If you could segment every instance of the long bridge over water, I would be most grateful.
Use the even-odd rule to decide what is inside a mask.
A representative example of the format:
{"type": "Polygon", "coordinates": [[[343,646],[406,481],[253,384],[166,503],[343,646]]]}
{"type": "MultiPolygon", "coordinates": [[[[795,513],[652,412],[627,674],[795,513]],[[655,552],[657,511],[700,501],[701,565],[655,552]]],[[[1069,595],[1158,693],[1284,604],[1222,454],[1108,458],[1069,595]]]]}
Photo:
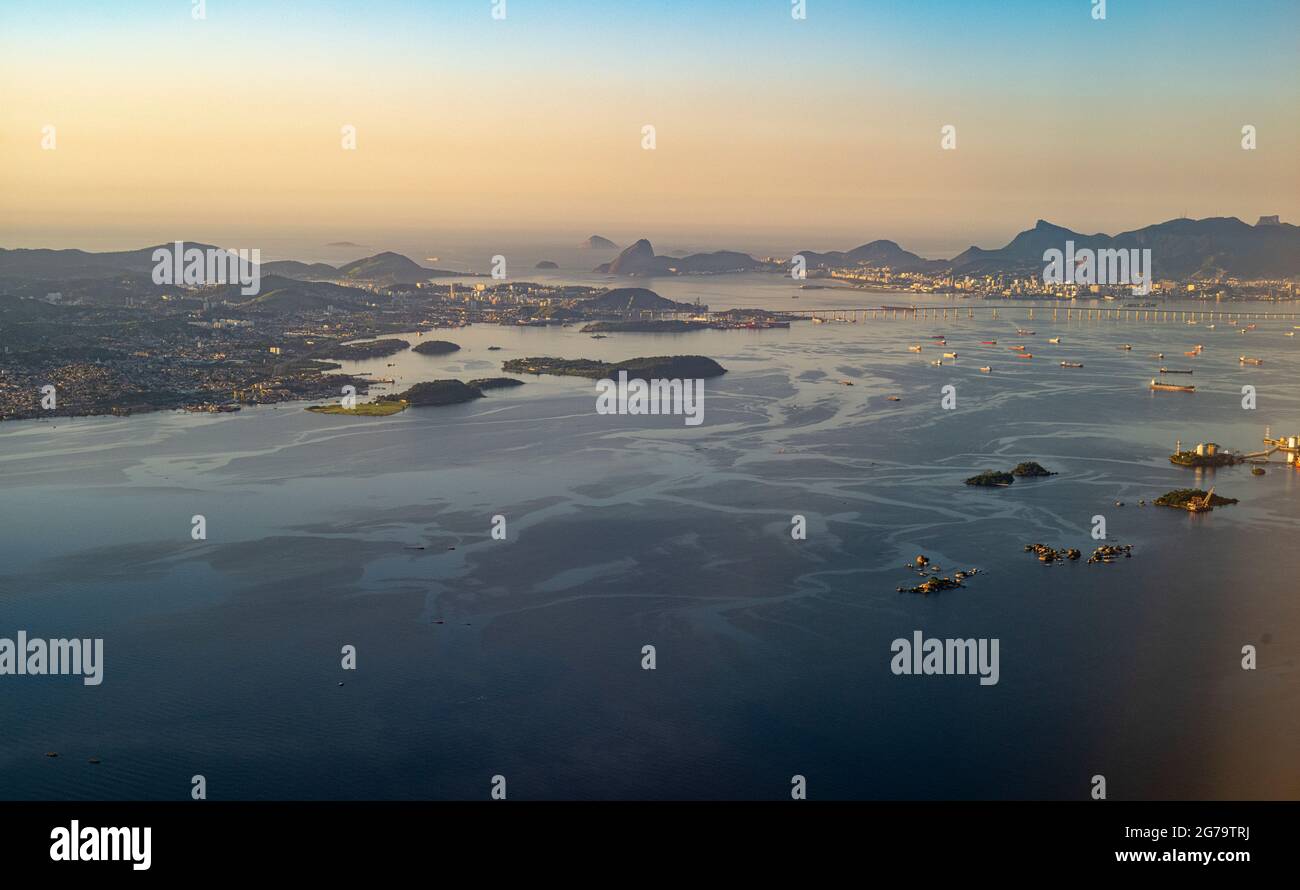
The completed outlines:
{"type": "Polygon", "coordinates": [[[1091,308],[1031,305],[1027,306],[948,306],[900,306],[801,308],[776,310],[783,315],[796,316],[823,321],[862,322],[877,320],[882,321],[989,319],[1072,321],[1123,321],[1165,323],[1215,323],[1221,321],[1231,323],[1262,320],[1297,320],[1300,316],[1298,311],[1226,311],[1221,307],[1209,309],[1097,307],[1091,308]]]}

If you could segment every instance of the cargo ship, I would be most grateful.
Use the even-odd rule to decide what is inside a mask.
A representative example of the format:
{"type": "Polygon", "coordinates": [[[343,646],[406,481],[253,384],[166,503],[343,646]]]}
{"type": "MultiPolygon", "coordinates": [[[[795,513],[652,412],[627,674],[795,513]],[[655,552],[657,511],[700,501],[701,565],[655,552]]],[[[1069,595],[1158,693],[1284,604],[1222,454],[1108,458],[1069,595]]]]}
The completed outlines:
{"type": "Polygon", "coordinates": [[[1059,365],[1064,368],[1081,368],[1084,366],[1083,363],[1078,362],[1074,362],[1062,361],[1059,365]]]}
{"type": "Polygon", "coordinates": [[[1170,369],[1163,367],[1158,372],[1162,374],[1194,374],[1193,370],[1189,369],[1170,369]]]}
{"type": "Polygon", "coordinates": [[[1263,364],[1263,359],[1256,357],[1242,356],[1238,358],[1241,364],[1259,366],[1263,364]]]}
{"type": "Polygon", "coordinates": [[[1179,385],[1164,383],[1160,382],[1153,378],[1150,382],[1150,389],[1154,391],[1195,392],[1195,387],[1188,385],[1179,385]]]}

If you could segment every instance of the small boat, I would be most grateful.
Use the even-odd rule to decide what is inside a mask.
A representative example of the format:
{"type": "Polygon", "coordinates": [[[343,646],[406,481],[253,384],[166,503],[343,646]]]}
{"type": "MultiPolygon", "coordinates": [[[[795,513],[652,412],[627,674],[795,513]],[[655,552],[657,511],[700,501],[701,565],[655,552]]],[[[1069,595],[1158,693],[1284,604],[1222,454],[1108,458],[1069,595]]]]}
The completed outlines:
{"type": "Polygon", "coordinates": [[[1165,357],[1163,353],[1156,353],[1151,356],[1159,359],[1163,359],[1165,357]]]}
{"type": "Polygon", "coordinates": [[[919,345],[912,345],[908,347],[909,352],[918,353],[922,352],[922,347],[919,345]]]}
{"type": "Polygon", "coordinates": [[[1125,351],[1131,351],[1133,347],[1131,344],[1122,344],[1119,348],[1125,351]]]}
{"type": "Polygon", "coordinates": [[[1290,337],[1294,337],[1296,332],[1292,331],[1286,331],[1288,332],[1284,332],[1284,335],[1290,337]]]}
{"type": "Polygon", "coordinates": [[[987,340],[985,341],[981,341],[981,345],[997,345],[998,340],[987,340]]]}
{"type": "Polygon", "coordinates": [[[985,366],[978,369],[982,373],[991,373],[991,366],[985,366]]]}
{"type": "Polygon", "coordinates": [[[1019,358],[1026,359],[1032,359],[1034,356],[1030,353],[1020,353],[1016,356],[1019,358]]]}
{"type": "Polygon", "coordinates": [[[593,334],[591,338],[594,339],[607,339],[606,335],[600,334],[593,334]]]}
{"type": "Polygon", "coordinates": [[[1262,467],[1256,466],[1251,469],[1252,475],[1260,476],[1265,475],[1266,470],[1262,467]]]}
{"type": "Polygon", "coordinates": [[[1185,356],[1194,357],[1198,356],[1201,353],[1197,350],[1190,351],[1185,351],[1184,354],[1185,356]]]}
{"type": "Polygon", "coordinates": [[[1246,329],[1249,330],[1255,330],[1257,327],[1257,325],[1253,323],[1247,325],[1246,329]]]}
{"type": "Polygon", "coordinates": [[[1263,364],[1263,359],[1256,357],[1242,356],[1238,358],[1240,363],[1249,365],[1258,366],[1263,364]]]}
{"type": "Polygon", "coordinates": [[[1022,336],[1026,336],[1033,335],[1036,333],[1031,330],[1017,329],[1017,335],[1022,336]]]}
{"type": "Polygon", "coordinates": [[[943,361],[941,360],[934,360],[929,363],[933,366],[941,366],[943,365],[943,361]]]}
{"type": "Polygon", "coordinates": [[[1061,342],[1061,337],[1057,337],[1053,338],[1049,338],[1049,344],[1059,345],[1061,342]]]}
{"type": "Polygon", "coordinates": [[[946,335],[932,335],[929,339],[936,340],[946,340],[946,335]]]}
{"type": "Polygon", "coordinates": [[[1216,327],[1216,325],[1215,324],[1211,324],[1206,327],[1209,329],[1215,329],[1216,327]]]}
{"type": "Polygon", "coordinates": [[[849,386],[854,386],[854,382],[850,380],[845,379],[838,381],[840,385],[849,386]]]}
{"type": "Polygon", "coordinates": [[[1169,369],[1161,366],[1159,373],[1164,374],[1193,374],[1194,372],[1189,369],[1169,369]]]}
{"type": "Polygon", "coordinates": [[[498,346],[490,346],[486,348],[489,350],[487,351],[498,351],[502,349],[502,347],[498,346]]]}
{"type": "Polygon", "coordinates": [[[958,358],[958,353],[954,352],[947,352],[943,354],[943,358],[954,359],[958,358]]]}
{"type": "Polygon", "coordinates": [[[1195,387],[1163,383],[1153,379],[1150,382],[1150,389],[1154,391],[1195,392],[1195,387]]]}
{"type": "Polygon", "coordinates": [[[1026,348],[1026,347],[1022,345],[1015,345],[1008,348],[1014,351],[1019,351],[1023,352],[1026,348]]]}
{"type": "Polygon", "coordinates": [[[1081,368],[1084,366],[1083,363],[1076,362],[1060,361],[1060,366],[1064,368],[1081,368]]]}
{"type": "Polygon", "coordinates": [[[901,401],[901,398],[897,396],[892,395],[887,397],[886,396],[886,400],[892,402],[897,402],[901,401]]]}

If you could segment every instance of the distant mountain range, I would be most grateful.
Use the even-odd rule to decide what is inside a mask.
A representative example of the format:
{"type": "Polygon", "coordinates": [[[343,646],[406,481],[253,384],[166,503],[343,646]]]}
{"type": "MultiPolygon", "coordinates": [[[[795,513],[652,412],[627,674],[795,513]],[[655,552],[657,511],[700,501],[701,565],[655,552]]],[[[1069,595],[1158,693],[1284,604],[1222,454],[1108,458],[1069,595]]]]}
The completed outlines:
{"type": "MultiPolygon", "coordinates": [[[[1154,278],[1189,279],[1225,275],[1248,279],[1300,277],[1300,227],[1267,215],[1252,226],[1234,217],[1171,220],[1115,235],[1079,233],[1041,219],[1000,248],[988,249],[972,246],[951,259],[926,259],[889,240],[872,241],[846,251],[799,251],[810,271],[853,266],[886,267],[903,272],[966,275],[1042,273],[1046,249],[1064,250],[1067,241],[1073,241],[1076,249],[1150,249],[1154,278]]],[[[69,289],[94,301],[119,298],[123,292],[158,290],[151,280],[155,250],[168,244],[134,250],[97,253],[74,249],[0,249],[0,282],[15,292],[43,295],[42,286],[52,290],[69,289]]],[[[459,277],[469,273],[426,268],[400,253],[383,252],[338,266],[285,260],[262,263],[260,269],[263,296],[269,280],[366,285],[413,284],[435,278],[459,277]]],[[[641,277],[788,270],[789,260],[763,261],[741,252],[725,250],[681,256],[656,254],[649,240],[640,239],[594,270],[603,274],[641,277]]],[[[323,290],[298,289],[293,299],[330,298],[323,290]]],[[[614,248],[612,242],[593,234],[586,246],[614,248]]],[[[200,242],[185,242],[185,248],[220,249],[200,242]]]]}
{"type": "MultiPolygon", "coordinates": [[[[154,251],[160,248],[173,249],[173,244],[163,244],[135,250],[97,253],[74,249],[61,250],[39,249],[0,249],[0,281],[59,281],[129,277],[151,278],[155,266],[154,251]]],[[[336,267],[323,263],[308,264],[291,260],[266,262],[259,265],[262,277],[275,276],[303,281],[333,281],[346,280],[369,284],[411,284],[439,277],[459,277],[468,273],[425,268],[402,254],[384,252],[336,267]]],[[[201,250],[222,249],[199,242],[184,242],[185,249],[197,248],[201,250]]]]}
{"type": "MultiPolygon", "coordinates": [[[[941,274],[974,275],[1041,272],[1044,267],[1043,253],[1050,248],[1064,250],[1067,241],[1073,241],[1076,249],[1151,249],[1154,278],[1185,279],[1226,275],[1249,279],[1300,277],[1300,227],[1264,216],[1253,226],[1232,217],[1176,219],[1115,235],[1081,233],[1041,220],[999,249],[986,249],[973,246],[952,259],[926,259],[888,240],[876,240],[847,251],[799,251],[810,270],[853,266],[888,267],[896,271],[941,274]]],[[[600,274],[650,276],[756,271],[775,267],[741,252],[723,251],[678,257],[656,255],[650,242],[643,238],[620,253],[616,259],[595,269],[600,274]]]]}
{"type": "Polygon", "coordinates": [[[466,273],[425,268],[406,256],[392,252],[383,252],[372,256],[363,258],[335,267],[323,263],[307,264],[295,261],[276,261],[262,264],[262,275],[275,275],[302,280],[353,280],[361,282],[383,284],[413,284],[436,277],[459,277],[466,273]]]}
{"type": "Polygon", "coordinates": [[[1076,249],[1150,249],[1155,278],[1185,279],[1226,275],[1244,278],[1287,278],[1300,275],[1300,227],[1265,217],[1253,226],[1233,217],[1217,217],[1198,220],[1176,219],[1115,235],[1079,233],[1041,220],[1000,249],[986,250],[973,246],[948,262],[955,273],[976,275],[993,272],[1043,269],[1043,252],[1052,248],[1064,250],[1066,240],[1073,241],[1076,249]]]}

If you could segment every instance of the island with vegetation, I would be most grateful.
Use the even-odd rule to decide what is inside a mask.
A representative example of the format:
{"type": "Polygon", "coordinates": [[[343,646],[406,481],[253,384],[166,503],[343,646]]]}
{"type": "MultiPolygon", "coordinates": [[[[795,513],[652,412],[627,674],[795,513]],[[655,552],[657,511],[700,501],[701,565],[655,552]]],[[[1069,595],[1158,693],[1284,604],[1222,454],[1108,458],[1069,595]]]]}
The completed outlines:
{"type": "Polygon", "coordinates": [[[468,386],[481,390],[495,389],[502,388],[509,388],[524,385],[524,381],[518,380],[514,378],[504,377],[494,377],[490,378],[481,378],[473,379],[468,382],[468,386]]]}
{"type": "Polygon", "coordinates": [[[1214,468],[1234,465],[1245,461],[1232,452],[1218,451],[1212,454],[1205,454],[1192,450],[1177,451],[1169,457],[1170,462],[1176,465],[1191,468],[1214,468]]]}
{"type": "Polygon", "coordinates": [[[379,401],[392,402],[403,402],[412,407],[440,406],[464,403],[484,396],[481,390],[455,378],[417,383],[402,393],[381,396],[379,401]]]}
{"type": "Polygon", "coordinates": [[[510,373],[544,374],[585,377],[592,379],[615,379],[621,371],[632,379],[675,379],[712,378],[726,373],[726,369],[713,360],[702,356],[672,356],[642,357],[613,363],[589,359],[568,359],[548,357],[535,357],[508,360],[503,363],[503,370],[510,373]]]}
{"type": "Polygon", "coordinates": [[[333,415],[356,416],[366,417],[389,416],[405,410],[410,404],[404,400],[397,400],[389,401],[382,400],[374,402],[361,403],[351,408],[338,404],[309,406],[306,410],[315,413],[333,415]]]}
{"type": "Polygon", "coordinates": [[[1184,509],[1191,509],[1192,504],[1205,504],[1209,494],[1208,506],[1211,508],[1228,505],[1237,504],[1239,500],[1214,494],[1211,495],[1205,491],[1198,489],[1178,489],[1161,496],[1154,501],[1155,505],[1184,509]]]}
{"type": "Polygon", "coordinates": [[[422,355],[443,355],[452,353],[460,350],[460,346],[452,342],[440,340],[429,340],[417,344],[413,349],[413,351],[422,355]]]}
{"type": "Polygon", "coordinates": [[[391,356],[410,348],[410,341],[394,338],[390,338],[350,344],[338,344],[321,351],[326,357],[347,360],[361,360],[391,356]]]}
{"type": "Polygon", "coordinates": [[[445,379],[418,383],[401,393],[380,395],[374,402],[362,403],[348,409],[340,404],[319,405],[309,406],[308,411],[321,414],[370,417],[390,416],[411,407],[426,407],[459,404],[485,397],[484,390],[507,388],[524,385],[524,381],[503,377],[473,379],[466,383],[456,379],[445,379]]]}
{"type": "Polygon", "coordinates": [[[965,480],[965,485],[985,487],[1005,487],[1014,483],[1015,477],[1009,473],[990,470],[985,471],[965,480]]]}
{"type": "Polygon", "coordinates": [[[1058,474],[1033,461],[1027,461],[1019,464],[1008,472],[988,470],[965,480],[965,485],[985,487],[1004,487],[1013,484],[1016,478],[1050,477],[1058,474]]]}

